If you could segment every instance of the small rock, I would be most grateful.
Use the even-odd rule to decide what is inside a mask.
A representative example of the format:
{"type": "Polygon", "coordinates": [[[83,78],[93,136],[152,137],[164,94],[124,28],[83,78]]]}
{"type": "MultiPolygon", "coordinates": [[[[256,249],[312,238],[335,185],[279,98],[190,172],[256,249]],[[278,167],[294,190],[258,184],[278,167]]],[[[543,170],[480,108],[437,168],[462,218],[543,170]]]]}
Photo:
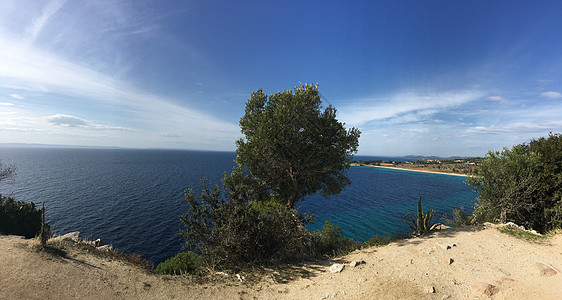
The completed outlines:
{"type": "Polygon", "coordinates": [[[365,282],[369,279],[365,278],[360,278],[359,277],[358,282],[365,282]]]}
{"type": "Polygon", "coordinates": [[[447,299],[451,298],[451,295],[445,294],[444,294],[442,298],[443,299],[447,299]]]}
{"type": "Polygon", "coordinates": [[[448,265],[452,264],[455,261],[451,258],[445,258],[442,260],[443,264],[448,265]]]}
{"type": "Polygon", "coordinates": [[[557,271],[550,267],[544,264],[540,263],[536,263],[533,265],[533,269],[534,273],[544,277],[548,276],[552,276],[557,274],[557,271]]]}
{"type": "Polygon", "coordinates": [[[239,274],[235,274],[236,278],[240,281],[241,281],[241,282],[245,280],[244,276],[243,276],[239,274]]]}
{"type": "Polygon", "coordinates": [[[105,245],[95,248],[99,251],[103,251],[108,252],[113,250],[112,246],[108,245],[105,245]]]}
{"type": "Polygon", "coordinates": [[[332,273],[338,273],[342,271],[344,269],[345,265],[343,264],[334,264],[330,267],[329,271],[332,273]]]}
{"type": "Polygon", "coordinates": [[[409,264],[413,264],[413,260],[411,258],[409,261],[409,264]]]}
{"type": "Polygon", "coordinates": [[[229,276],[227,273],[219,271],[219,272],[214,273],[217,275],[219,275],[227,277],[229,276]]]}
{"type": "Polygon", "coordinates": [[[435,243],[440,247],[445,250],[447,250],[451,248],[451,246],[440,242],[435,243]]]}
{"type": "Polygon", "coordinates": [[[362,260],[354,260],[356,261],[352,261],[350,264],[350,267],[355,267],[361,264],[363,264],[366,262],[362,260]]]}
{"type": "Polygon", "coordinates": [[[98,238],[98,239],[93,242],[94,247],[99,247],[104,245],[101,239],[98,238]]]}
{"type": "Polygon", "coordinates": [[[425,286],[424,289],[425,293],[435,293],[435,288],[432,286],[425,286]]]}
{"type": "Polygon", "coordinates": [[[499,287],[483,282],[476,282],[471,285],[471,289],[475,292],[477,292],[483,294],[487,296],[491,296],[499,291],[499,287]]]}
{"type": "Polygon", "coordinates": [[[80,240],[79,236],[80,232],[78,231],[74,231],[76,232],[71,232],[63,235],[61,236],[60,237],[61,240],[67,240],[78,241],[80,240]]]}

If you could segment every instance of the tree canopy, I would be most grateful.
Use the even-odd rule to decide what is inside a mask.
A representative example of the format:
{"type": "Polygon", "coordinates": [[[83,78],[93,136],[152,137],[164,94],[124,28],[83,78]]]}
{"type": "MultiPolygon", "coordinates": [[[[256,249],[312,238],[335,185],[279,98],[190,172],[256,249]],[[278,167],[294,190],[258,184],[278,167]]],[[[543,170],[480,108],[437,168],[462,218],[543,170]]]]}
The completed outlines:
{"type": "Polygon", "coordinates": [[[469,179],[468,183],[476,188],[479,192],[476,208],[474,215],[480,221],[493,221],[498,219],[503,222],[510,221],[529,227],[541,232],[562,227],[562,135],[551,133],[547,139],[543,137],[532,141],[528,144],[522,144],[516,145],[511,148],[505,148],[501,151],[490,151],[478,170],[478,175],[469,179]]]}
{"type": "Polygon", "coordinates": [[[318,85],[302,84],[293,89],[267,95],[260,89],[252,94],[245,107],[245,114],[240,121],[241,131],[245,136],[237,141],[237,164],[241,167],[246,167],[248,173],[262,181],[287,208],[294,208],[295,204],[305,196],[319,192],[325,197],[340,193],[350,182],[346,175],[352,156],[357,150],[360,132],[357,128],[345,129],[343,124],[336,119],[336,110],[331,105],[322,110],[322,102],[318,90],[318,85]]]}

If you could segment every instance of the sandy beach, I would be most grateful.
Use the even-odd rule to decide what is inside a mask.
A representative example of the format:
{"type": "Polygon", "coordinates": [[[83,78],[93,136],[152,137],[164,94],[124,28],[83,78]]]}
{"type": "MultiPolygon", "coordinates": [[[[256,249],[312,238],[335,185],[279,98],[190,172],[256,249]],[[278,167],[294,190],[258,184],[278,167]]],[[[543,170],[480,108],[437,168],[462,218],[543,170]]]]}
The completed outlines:
{"type": "Polygon", "coordinates": [[[405,171],[418,172],[425,173],[438,174],[447,175],[458,176],[467,177],[471,175],[469,175],[452,173],[439,172],[422,170],[405,168],[395,167],[385,166],[365,165],[354,164],[351,166],[360,166],[371,167],[389,169],[401,170],[405,171]]]}

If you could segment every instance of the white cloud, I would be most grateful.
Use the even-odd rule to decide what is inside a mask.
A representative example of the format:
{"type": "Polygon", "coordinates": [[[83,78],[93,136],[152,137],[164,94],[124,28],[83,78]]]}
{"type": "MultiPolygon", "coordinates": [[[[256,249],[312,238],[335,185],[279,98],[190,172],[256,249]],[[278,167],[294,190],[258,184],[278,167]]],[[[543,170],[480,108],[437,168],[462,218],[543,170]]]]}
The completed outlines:
{"type": "Polygon", "coordinates": [[[438,112],[460,106],[460,105],[480,99],[483,95],[479,92],[471,91],[461,91],[457,92],[451,92],[428,94],[408,93],[404,93],[359,101],[354,101],[349,105],[339,109],[339,117],[347,124],[352,125],[362,125],[372,121],[389,120],[393,123],[410,122],[418,120],[421,118],[428,118],[432,115],[438,112]]]}
{"type": "Polygon", "coordinates": [[[134,129],[123,127],[112,126],[97,124],[78,117],[73,116],[71,115],[58,114],[47,117],[47,122],[56,125],[66,127],[79,127],[88,129],[99,130],[108,130],[129,131],[134,131],[134,129]]]}
{"type": "Polygon", "coordinates": [[[26,33],[30,34],[31,41],[35,40],[42,30],[48,23],[49,19],[59,11],[63,7],[67,0],[57,0],[49,3],[44,9],[41,15],[33,20],[31,26],[26,29],[26,33]]]}
{"type": "Polygon", "coordinates": [[[541,93],[541,96],[544,97],[554,99],[558,98],[562,98],[562,94],[559,92],[551,91],[547,91],[549,92],[545,92],[541,93]]]}
{"type": "Polygon", "coordinates": [[[14,104],[13,103],[5,102],[0,102],[0,106],[13,106],[14,104]]]}
{"type": "Polygon", "coordinates": [[[504,124],[485,126],[475,126],[467,129],[466,132],[469,133],[494,134],[507,134],[530,133],[535,133],[537,137],[543,135],[551,130],[556,132],[562,130],[562,121],[545,121],[543,122],[517,122],[504,124]]]}
{"type": "Polygon", "coordinates": [[[16,94],[10,94],[11,97],[15,99],[22,100],[24,99],[24,97],[20,95],[16,94]]]}

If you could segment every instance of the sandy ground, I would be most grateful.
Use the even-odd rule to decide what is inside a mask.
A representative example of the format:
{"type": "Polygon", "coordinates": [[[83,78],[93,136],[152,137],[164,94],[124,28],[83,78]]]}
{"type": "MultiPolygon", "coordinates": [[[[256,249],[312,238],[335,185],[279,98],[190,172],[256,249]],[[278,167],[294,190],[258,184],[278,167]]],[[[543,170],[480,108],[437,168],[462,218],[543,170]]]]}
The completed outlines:
{"type": "MultiPolygon", "coordinates": [[[[449,175],[455,176],[468,177],[469,175],[453,173],[443,172],[431,171],[418,169],[410,168],[397,167],[383,166],[368,165],[364,165],[364,166],[369,167],[379,168],[390,169],[394,169],[408,171],[424,173],[436,174],[449,175]]],[[[360,166],[357,164],[351,164],[354,166],[360,166]]]]}
{"type": "Polygon", "coordinates": [[[197,283],[191,278],[179,276],[162,276],[149,274],[138,268],[119,261],[70,250],[65,257],[35,251],[28,248],[29,241],[13,236],[0,236],[0,299],[331,299],[562,299],[562,235],[560,234],[540,242],[530,242],[499,232],[496,226],[490,224],[484,227],[469,227],[445,229],[426,237],[403,240],[386,246],[364,249],[332,261],[304,265],[280,272],[271,272],[259,281],[247,280],[241,283],[233,276],[226,277],[218,283],[197,283]],[[489,289],[495,293],[490,297],[472,287],[478,285],[490,284],[489,289]],[[330,273],[328,268],[334,263],[347,263],[342,272],[330,273]],[[366,262],[355,267],[348,266],[354,259],[366,262]],[[550,271],[539,270],[537,263],[547,266],[550,271]]]}

